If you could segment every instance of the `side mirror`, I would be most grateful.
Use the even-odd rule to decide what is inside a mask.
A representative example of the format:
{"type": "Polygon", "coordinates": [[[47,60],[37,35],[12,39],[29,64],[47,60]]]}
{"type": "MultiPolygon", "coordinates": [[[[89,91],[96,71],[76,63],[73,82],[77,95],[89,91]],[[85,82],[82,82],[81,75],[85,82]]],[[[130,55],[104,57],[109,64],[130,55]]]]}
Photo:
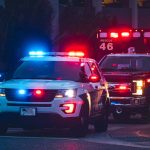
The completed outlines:
{"type": "Polygon", "coordinates": [[[99,82],[100,80],[100,76],[93,74],[89,77],[89,81],[93,83],[99,82]]]}

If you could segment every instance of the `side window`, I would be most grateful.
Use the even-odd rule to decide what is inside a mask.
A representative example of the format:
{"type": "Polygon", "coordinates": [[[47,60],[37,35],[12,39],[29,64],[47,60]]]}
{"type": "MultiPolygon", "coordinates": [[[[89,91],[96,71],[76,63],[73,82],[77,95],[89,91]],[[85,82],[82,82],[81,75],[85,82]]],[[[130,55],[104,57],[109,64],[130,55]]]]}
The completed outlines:
{"type": "Polygon", "coordinates": [[[92,74],[90,67],[86,62],[85,64],[85,72],[88,77],[92,74]]]}

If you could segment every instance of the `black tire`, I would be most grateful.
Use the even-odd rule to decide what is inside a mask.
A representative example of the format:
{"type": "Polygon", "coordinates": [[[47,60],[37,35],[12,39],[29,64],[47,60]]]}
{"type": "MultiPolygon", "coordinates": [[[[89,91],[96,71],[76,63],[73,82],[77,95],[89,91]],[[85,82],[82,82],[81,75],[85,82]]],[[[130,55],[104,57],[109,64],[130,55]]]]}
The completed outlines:
{"type": "Polygon", "coordinates": [[[82,111],[79,118],[78,118],[76,126],[75,126],[71,128],[71,132],[74,137],[83,137],[87,134],[88,130],[89,120],[88,111],[88,107],[84,107],[82,110],[82,111]]]}
{"type": "Polygon", "coordinates": [[[8,127],[6,126],[0,126],[0,135],[3,135],[7,133],[8,127]]]}
{"type": "Polygon", "coordinates": [[[106,132],[108,128],[108,113],[104,112],[106,113],[101,117],[97,118],[94,123],[94,127],[96,132],[106,132]]]}

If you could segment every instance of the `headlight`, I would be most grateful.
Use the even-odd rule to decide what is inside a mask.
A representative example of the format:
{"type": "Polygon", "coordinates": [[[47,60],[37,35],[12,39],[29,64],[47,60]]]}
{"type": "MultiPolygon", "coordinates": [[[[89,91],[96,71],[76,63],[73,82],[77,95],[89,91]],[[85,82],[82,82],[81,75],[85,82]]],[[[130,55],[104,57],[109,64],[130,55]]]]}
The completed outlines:
{"type": "Polygon", "coordinates": [[[59,90],[56,95],[55,98],[60,98],[67,97],[72,98],[76,97],[76,90],[72,89],[67,89],[69,90],[59,90]]]}
{"type": "Polygon", "coordinates": [[[0,89],[0,97],[6,96],[5,95],[5,89],[0,89]]]}
{"type": "Polygon", "coordinates": [[[135,83],[135,93],[132,94],[134,95],[143,95],[144,81],[142,80],[136,80],[132,81],[135,83]]]}

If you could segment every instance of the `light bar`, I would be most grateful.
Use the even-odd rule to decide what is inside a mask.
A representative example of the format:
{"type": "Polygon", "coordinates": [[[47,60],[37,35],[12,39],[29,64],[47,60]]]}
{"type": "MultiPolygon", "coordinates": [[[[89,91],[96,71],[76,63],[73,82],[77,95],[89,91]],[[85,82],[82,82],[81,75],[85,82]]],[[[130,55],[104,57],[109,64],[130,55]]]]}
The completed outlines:
{"type": "Polygon", "coordinates": [[[47,55],[47,53],[42,51],[30,51],[29,54],[29,56],[43,56],[47,55]]]}
{"type": "Polygon", "coordinates": [[[110,35],[110,37],[114,38],[118,38],[118,33],[114,32],[111,32],[110,35]]]}
{"type": "Polygon", "coordinates": [[[99,33],[99,36],[102,38],[106,38],[107,37],[107,33],[106,32],[103,32],[99,33]]]}
{"type": "Polygon", "coordinates": [[[25,95],[26,94],[26,90],[22,89],[18,90],[18,93],[21,95],[25,95]]]}
{"type": "Polygon", "coordinates": [[[133,32],[133,37],[140,37],[141,35],[141,33],[139,32],[133,32]]]}
{"type": "Polygon", "coordinates": [[[144,37],[150,37],[150,32],[144,32],[144,37]]]}
{"type": "Polygon", "coordinates": [[[130,33],[129,35],[129,32],[122,32],[121,35],[123,37],[129,37],[130,33]]]}
{"type": "Polygon", "coordinates": [[[75,57],[84,57],[84,53],[82,52],[72,52],[74,51],[70,52],[69,51],[68,56],[75,57]]]}
{"type": "Polygon", "coordinates": [[[36,57],[40,56],[38,57],[45,56],[63,56],[78,57],[83,57],[86,55],[84,53],[80,51],[76,51],[64,52],[50,52],[36,51],[30,51],[29,54],[29,56],[38,56],[36,57]]]}

